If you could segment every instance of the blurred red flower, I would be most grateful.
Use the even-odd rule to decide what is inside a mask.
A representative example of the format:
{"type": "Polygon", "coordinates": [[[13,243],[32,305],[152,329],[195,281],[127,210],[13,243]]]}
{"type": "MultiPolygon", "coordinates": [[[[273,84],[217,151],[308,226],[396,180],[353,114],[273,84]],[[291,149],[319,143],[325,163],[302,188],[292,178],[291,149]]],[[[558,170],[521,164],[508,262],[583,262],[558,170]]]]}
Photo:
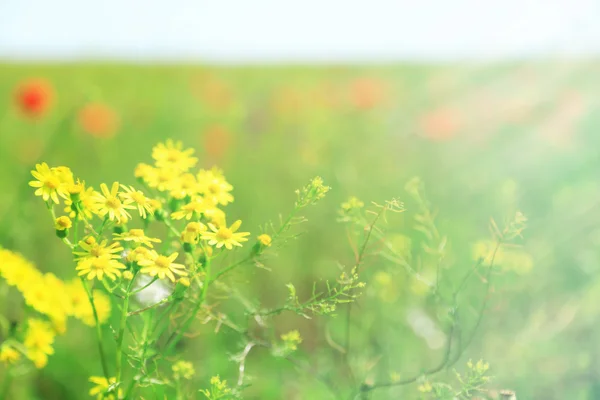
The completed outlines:
{"type": "Polygon", "coordinates": [[[419,126],[422,136],[433,141],[443,141],[451,139],[456,136],[462,125],[459,114],[455,109],[447,107],[442,107],[424,114],[420,119],[419,126]]]}
{"type": "Polygon", "coordinates": [[[33,78],[24,81],[19,84],[15,91],[15,101],[18,108],[24,115],[34,118],[40,117],[48,111],[52,103],[53,97],[53,88],[49,82],[40,78],[33,78]]]}
{"type": "Polygon", "coordinates": [[[203,147],[205,150],[207,155],[211,160],[213,162],[217,162],[225,155],[231,144],[232,136],[228,129],[220,125],[214,125],[207,128],[203,136],[203,147]]]}
{"type": "Polygon", "coordinates": [[[387,86],[385,82],[379,79],[371,78],[358,78],[350,84],[350,102],[354,107],[365,110],[374,108],[384,103],[387,98],[387,86]]]}
{"type": "Polygon", "coordinates": [[[89,103],[80,110],[78,114],[78,122],[82,129],[91,136],[102,138],[114,137],[120,126],[120,118],[114,109],[107,105],[102,103],[89,103]]]}

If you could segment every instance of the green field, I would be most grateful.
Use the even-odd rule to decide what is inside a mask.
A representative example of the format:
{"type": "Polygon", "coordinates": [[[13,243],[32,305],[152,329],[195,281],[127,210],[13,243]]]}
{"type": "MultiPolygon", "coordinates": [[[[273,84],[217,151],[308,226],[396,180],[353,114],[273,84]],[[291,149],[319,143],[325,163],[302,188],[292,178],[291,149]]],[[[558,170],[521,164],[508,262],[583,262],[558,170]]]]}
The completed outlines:
{"type": "MultiPolygon", "coordinates": [[[[460,299],[462,340],[473,339],[452,365],[430,378],[434,381],[455,382],[453,368],[462,373],[468,359],[490,362],[489,399],[500,389],[515,390],[519,399],[600,399],[600,374],[597,369],[600,302],[600,80],[595,74],[596,62],[548,62],[493,65],[403,66],[259,67],[0,64],[0,175],[4,189],[0,193],[0,246],[22,253],[42,270],[66,279],[76,276],[69,252],[56,237],[46,207],[27,185],[36,162],[68,166],[91,186],[114,181],[135,185],[133,171],[138,162],[149,162],[152,147],[170,137],[196,149],[200,167],[220,166],[234,189],[235,202],[226,208],[231,220],[242,219],[244,228],[256,236],[267,222],[276,221],[292,209],[296,190],[318,175],[332,188],[323,201],[305,212],[307,222],[292,228],[299,236],[271,253],[261,269],[249,264],[226,278],[244,296],[267,308],[283,304],[288,294],[286,284],[293,281],[301,298],[309,297],[313,283],[337,279],[340,265],[351,266],[355,259],[352,237],[337,220],[340,204],[355,195],[368,205],[396,198],[404,203],[406,212],[392,215],[380,227],[404,253],[416,275],[377,254],[382,246],[372,242],[361,278],[368,284],[352,310],[352,351],[347,356],[358,381],[405,379],[436,366],[444,356],[445,348],[429,344],[409,324],[410,315],[427,315],[447,341],[447,321],[435,291],[428,290],[415,276],[434,280],[437,267],[422,249],[426,237],[414,227],[419,206],[404,187],[416,175],[422,180],[440,235],[447,237],[446,254],[439,266],[443,280],[440,294],[448,296],[474,264],[473,244],[490,239],[490,217],[500,224],[522,210],[529,222],[513,258],[506,256],[489,277],[476,270],[460,299]],[[29,78],[45,78],[54,88],[49,112],[38,118],[27,118],[15,107],[13,92],[19,83],[29,78]],[[95,135],[82,119],[81,110],[88,104],[102,104],[112,110],[110,128],[103,132],[104,114],[90,117],[92,127],[100,125],[95,135]],[[484,305],[483,319],[478,323],[478,309],[484,305]]],[[[59,336],[46,368],[15,378],[9,399],[87,399],[90,375],[100,375],[93,329],[73,320],[64,336],[59,336]]],[[[286,312],[272,319],[275,333],[298,329],[304,339],[295,356],[343,387],[353,386],[342,366],[344,355],[336,348],[343,340],[346,323],[344,306],[335,316],[305,318],[286,312]]],[[[323,383],[285,359],[272,357],[266,349],[255,349],[245,363],[250,385],[244,392],[247,399],[334,399],[323,383]]],[[[210,377],[217,374],[234,384],[238,378],[238,365],[228,357],[245,349],[238,333],[197,321],[179,348],[197,369],[192,387],[207,388],[210,377]]],[[[371,391],[371,399],[411,399],[420,397],[418,383],[371,391]]],[[[232,299],[212,298],[209,303],[243,321],[245,317],[232,299]]],[[[23,308],[15,299],[0,305],[9,321],[21,319],[23,308]]],[[[140,391],[143,399],[162,398],[155,393],[140,391]]],[[[110,323],[118,320],[116,306],[110,323]]]]}

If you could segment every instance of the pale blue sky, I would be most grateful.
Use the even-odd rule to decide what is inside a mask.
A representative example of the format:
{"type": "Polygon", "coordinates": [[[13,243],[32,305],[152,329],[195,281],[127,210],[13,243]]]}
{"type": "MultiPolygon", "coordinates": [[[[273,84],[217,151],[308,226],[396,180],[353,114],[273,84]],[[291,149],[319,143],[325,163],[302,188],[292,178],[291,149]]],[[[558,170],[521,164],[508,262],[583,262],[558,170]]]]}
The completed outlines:
{"type": "Polygon", "coordinates": [[[0,58],[61,59],[190,60],[222,62],[308,62],[349,61],[442,60],[516,58],[538,56],[572,56],[600,54],[600,0],[374,0],[364,1],[342,0],[307,0],[288,2],[281,0],[94,0],[0,0],[0,58]]]}

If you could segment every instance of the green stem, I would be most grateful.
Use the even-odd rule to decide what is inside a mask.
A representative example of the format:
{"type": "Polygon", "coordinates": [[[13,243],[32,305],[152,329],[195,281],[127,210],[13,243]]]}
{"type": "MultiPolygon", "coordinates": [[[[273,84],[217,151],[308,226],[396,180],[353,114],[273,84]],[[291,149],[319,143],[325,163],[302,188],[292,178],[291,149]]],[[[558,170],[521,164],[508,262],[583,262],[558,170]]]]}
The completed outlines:
{"type": "Polygon", "coordinates": [[[116,382],[119,383],[121,382],[122,367],[123,344],[125,333],[126,326],[127,322],[129,302],[130,296],[130,290],[133,284],[134,278],[129,283],[125,294],[123,303],[122,307],[122,311],[117,340],[116,363],[116,382]]]}
{"type": "Polygon", "coordinates": [[[192,323],[203,304],[206,298],[207,293],[209,285],[211,278],[210,274],[211,272],[211,259],[207,257],[205,268],[205,283],[202,288],[202,293],[201,291],[200,297],[194,308],[192,312],[179,329],[176,330],[176,333],[172,340],[169,340],[166,346],[165,354],[169,354],[170,352],[181,339],[185,333],[192,323]]]}
{"type": "Polygon", "coordinates": [[[82,276],[81,280],[87,295],[91,306],[93,311],[94,320],[95,320],[97,338],[102,367],[105,378],[108,380],[110,377],[108,366],[105,355],[104,349],[103,347],[102,332],[96,308],[94,302],[93,298],[93,294],[88,285],[86,280],[82,276]]]}
{"type": "Polygon", "coordinates": [[[9,398],[8,396],[10,387],[10,385],[12,378],[11,370],[11,366],[10,363],[5,371],[5,373],[4,378],[1,385],[0,390],[0,400],[5,400],[9,398]]]}

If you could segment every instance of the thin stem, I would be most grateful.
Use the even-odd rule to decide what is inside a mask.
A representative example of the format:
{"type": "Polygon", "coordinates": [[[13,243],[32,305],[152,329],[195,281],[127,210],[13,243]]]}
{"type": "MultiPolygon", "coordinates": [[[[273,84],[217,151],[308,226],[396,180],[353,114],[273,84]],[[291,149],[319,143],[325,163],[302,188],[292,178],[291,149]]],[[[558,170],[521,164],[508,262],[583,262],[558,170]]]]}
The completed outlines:
{"type": "Polygon", "coordinates": [[[135,290],[131,292],[130,291],[130,295],[134,295],[142,291],[147,288],[151,285],[158,280],[158,277],[154,277],[150,282],[140,288],[135,290]]]}
{"type": "Polygon", "coordinates": [[[209,285],[208,284],[211,279],[211,260],[209,256],[206,260],[205,269],[205,280],[206,284],[203,285],[200,297],[191,313],[187,319],[182,325],[176,332],[177,332],[173,338],[167,342],[165,353],[168,354],[175,346],[181,339],[195,318],[200,309],[205,301],[209,285]]]}
{"type": "Polygon", "coordinates": [[[130,290],[133,284],[134,278],[129,283],[126,290],[125,297],[123,302],[122,311],[117,340],[116,365],[116,382],[119,383],[121,382],[122,367],[123,343],[124,339],[127,320],[130,295],[130,290]]]}
{"type": "Polygon", "coordinates": [[[105,378],[108,380],[110,377],[108,366],[106,359],[105,354],[103,347],[102,332],[101,327],[99,321],[98,314],[94,302],[93,297],[93,293],[90,289],[86,281],[82,276],[81,280],[88,297],[88,299],[92,308],[94,319],[95,321],[97,338],[102,367],[105,378]]]}

